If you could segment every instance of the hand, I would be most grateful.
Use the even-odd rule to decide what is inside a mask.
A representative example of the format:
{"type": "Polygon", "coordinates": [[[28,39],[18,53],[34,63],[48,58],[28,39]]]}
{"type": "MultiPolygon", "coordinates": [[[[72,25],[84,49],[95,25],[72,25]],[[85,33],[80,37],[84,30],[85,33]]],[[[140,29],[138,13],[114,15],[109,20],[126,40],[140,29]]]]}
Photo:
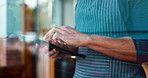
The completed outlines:
{"type": "Polygon", "coordinates": [[[49,52],[49,56],[55,59],[57,59],[59,54],[59,53],[60,52],[55,49],[54,49],[49,52]]]}
{"type": "MultiPolygon", "coordinates": [[[[49,52],[49,56],[52,58],[57,59],[59,58],[59,51],[58,51],[55,49],[54,49],[49,52]]],[[[49,42],[53,44],[60,45],[59,43],[52,39],[49,41],[49,42]]]]}
{"type": "Polygon", "coordinates": [[[90,38],[89,35],[82,33],[78,31],[71,27],[67,26],[57,26],[53,28],[42,38],[47,40],[51,38],[54,39],[60,39],[66,43],[66,44],[78,47],[83,47],[88,44],[87,43],[87,42],[89,39],[90,38]]]}
{"type": "MultiPolygon", "coordinates": [[[[70,57],[71,56],[63,53],[59,53],[61,52],[55,49],[54,49],[49,52],[49,56],[56,59],[66,59],[70,57]]],[[[48,41],[51,43],[62,47],[64,47],[70,50],[77,52],[78,50],[78,48],[73,46],[68,45],[64,46],[60,44],[56,41],[52,39],[48,41]]]]}

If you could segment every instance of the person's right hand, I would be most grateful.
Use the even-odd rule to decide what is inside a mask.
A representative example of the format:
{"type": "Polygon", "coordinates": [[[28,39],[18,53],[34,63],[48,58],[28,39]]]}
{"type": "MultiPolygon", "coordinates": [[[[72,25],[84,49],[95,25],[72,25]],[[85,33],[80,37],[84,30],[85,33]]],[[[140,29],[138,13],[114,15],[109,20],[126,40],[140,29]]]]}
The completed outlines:
{"type": "MultiPolygon", "coordinates": [[[[64,41],[60,39],[61,38],[56,36],[60,36],[56,34],[60,34],[60,30],[61,29],[59,29],[56,27],[55,27],[51,29],[51,31],[50,29],[48,33],[46,33],[46,34],[43,38],[43,40],[49,41],[50,43],[61,46],[62,47],[66,48],[70,50],[75,51],[77,52],[78,48],[78,47],[71,46],[66,44],[65,43],[64,41]],[[59,31],[59,32],[57,32],[55,31],[59,31]],[[60,42],[59,43],[59,41],[60,41],[60,42]],[[66,46],[65,47],[65,45],[66,45],[66,46]]],[[[65,54],[61,53],[55,49],[54,49],[50,51],[49,52],[49,56],[53,58],[60,59],[61,59],[67,56],[68,58],[69,54],[68,56],[65,54]]]]}

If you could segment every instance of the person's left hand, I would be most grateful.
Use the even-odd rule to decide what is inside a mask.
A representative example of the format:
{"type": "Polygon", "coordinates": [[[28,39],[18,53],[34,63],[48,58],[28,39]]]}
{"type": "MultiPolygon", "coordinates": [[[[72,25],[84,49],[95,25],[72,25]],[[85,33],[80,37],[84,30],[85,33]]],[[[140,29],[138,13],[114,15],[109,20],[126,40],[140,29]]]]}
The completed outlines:
{"type": "Polygon", "coordinates": [[[59,39],[65,42],[66,44],[78,47],[84,47],[87,43],[88,38],[89,40],[89,35],[82,33],[78,31],[71,27],[67,26],[57,26],[53,28],[43,37],[44,40],[53,39],[59,39]]]}

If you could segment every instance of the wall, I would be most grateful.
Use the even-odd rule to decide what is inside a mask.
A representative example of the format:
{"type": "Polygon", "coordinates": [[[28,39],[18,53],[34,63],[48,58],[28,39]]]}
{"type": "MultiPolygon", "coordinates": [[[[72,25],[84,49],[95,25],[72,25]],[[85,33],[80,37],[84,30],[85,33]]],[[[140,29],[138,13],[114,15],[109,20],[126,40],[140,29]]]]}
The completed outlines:
{"type": "Polygon", "coordinates": [[[22,0],[7,0],[7,14],[6,12],[7,16],[7,35],[10,36],[17,36],[21,34],[22,28],[22,8],[21,4],[22,0]]]}
{"type": "Polygon", "coordinates": [[[54,0],[53,6],[52,19],[52,24],[55,25],[66,25],[74,27],[74,22],[75,24],[74,17],[74,13],[73,0],[54,0]]]}
{"type": "Polygon", "coordinates": [[[22,15],[22,11],[21,4],[21,0],[1,0],[0,3],[0,18],[1,16],[0,21],[0,37],[13,36],[14,36],[18,35],[21,31],[21,26],[22,28],[21,24],[22,26],[22,20],[21,22],[22,18],[21,19],[22,15]]]}
{"type": "Polygon", "coordinates": [[[68,25],[69,26],[74,27],[75,23],[74,25],[75,22],[74,17],[74,9],[73,4],[74,6],[73,0],[62,0],[64,1],[63,5],[64,3],[63,8],[63,21],[64,19],[63,23],[64,25],[68,25]]]}
{"type": "Polygon", "coordinates": [[[7,23],[6,25],[6,19],[7,21],[6,16],[7,12],[6,7],[7,9],[6,0],[1,0],[0,3],[0,37],[6,37],[6,32],[7,34],[6,29],[7,31],[6,27],[7,23]]]}
{"type": "MultiPolygon", "coordinates": [[[[4,41],[4,37],[18,37],[21,33],[22,29],[21,31],[22,23],[22,9],[21,4],[22,0],[0,0],[0,46],[1,44],[0,53],[0,65],[7,65],[5,64],[9,65],[16,64],[20,63],[20,61],[18,61],[18,59],[20,60],[21,56],[20,58],[20,52],[14,51],[8,51],[9,47],[8,49],[5,45],[9,42],[4,41]]],[[[13,45],[12,47],[14,47],[13,45]]]]}

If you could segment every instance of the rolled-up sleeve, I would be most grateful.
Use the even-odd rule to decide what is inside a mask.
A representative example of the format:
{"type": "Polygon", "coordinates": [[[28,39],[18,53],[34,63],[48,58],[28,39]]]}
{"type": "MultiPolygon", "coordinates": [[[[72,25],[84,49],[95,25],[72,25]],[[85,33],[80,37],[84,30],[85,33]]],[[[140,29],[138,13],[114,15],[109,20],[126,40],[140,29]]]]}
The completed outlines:
{"type": "Polygon", "coordinates": [[[133,40],[136,48],[137,56],[137,63],[139,63],[148,62],[148,40],[144,40],[136,39],[134,40],[133,40]]]}
{"type": "Polygon", "coordinates": [[[148,0],[136,0],[135,5],[133,9],[132,15],[132,19],[131,19],[133,24],[133,28],[135,33],[132,37],[133,40],[136,48],[137,56],[137,63],[139,63],[148,62],[148,0]]]}

